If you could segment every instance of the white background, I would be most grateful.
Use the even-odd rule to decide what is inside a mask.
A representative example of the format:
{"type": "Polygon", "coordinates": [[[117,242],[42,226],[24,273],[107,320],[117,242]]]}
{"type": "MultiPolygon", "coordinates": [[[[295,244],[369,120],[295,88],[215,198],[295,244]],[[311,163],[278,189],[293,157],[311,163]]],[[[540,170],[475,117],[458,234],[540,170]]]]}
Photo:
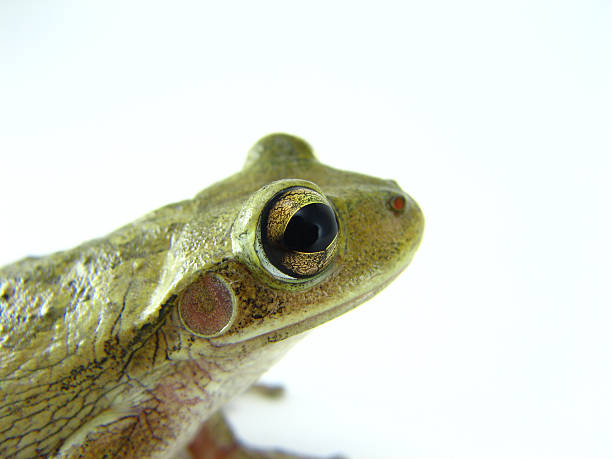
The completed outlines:
{"type": "Polygon", "coordinates": [[[0,4],[0,263],[62,249],[106,233],[156,207],[190,197],[209,184],[240,169],[249,146],[267,132],[284,131],[305,137],[327,165],[395,179],[420,203],[428,220],[424,241],[411,266],[392,286],[362,307],[312,332],[265,379],[285,384],[288,396],[281,403],[249,398],[230,407],[241,435],[257,445],[279,445],[324,456],[339,451],[353,458],[605,458],[612,457],[612,244],[612,163],[612,5],[607,1],[531,1],[225,2],[36,2],[3,0],[0,4]]]}

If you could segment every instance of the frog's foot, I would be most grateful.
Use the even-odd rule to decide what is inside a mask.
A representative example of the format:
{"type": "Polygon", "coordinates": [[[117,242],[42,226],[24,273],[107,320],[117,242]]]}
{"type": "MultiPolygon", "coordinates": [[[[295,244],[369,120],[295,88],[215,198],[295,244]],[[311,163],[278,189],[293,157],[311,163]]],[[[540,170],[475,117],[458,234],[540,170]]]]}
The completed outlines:
{"type": "MultiPolygon", "coordinates": [[[[218,412],[207,420],[188,447],[188,457],[191,459],[316,459],[310,456],[301,456],[287,453],[275,450],[271,451],[252,449],[243,445],[237,440],[222,413],[218,412]]],[[[341,459],[337,457],[334,459],[341,459]]]]}

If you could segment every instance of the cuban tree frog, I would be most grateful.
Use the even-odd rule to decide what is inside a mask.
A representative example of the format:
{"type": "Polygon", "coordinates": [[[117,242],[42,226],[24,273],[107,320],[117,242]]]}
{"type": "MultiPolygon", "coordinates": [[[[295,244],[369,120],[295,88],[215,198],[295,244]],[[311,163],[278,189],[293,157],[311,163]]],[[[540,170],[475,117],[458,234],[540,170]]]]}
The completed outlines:
{"type": "Polygon", "coordinates": [[[73,249],[41,257],[29,257],[0,269],[0,458],[61,457],[132,457],[137,458],[208,457],[295,457],[272,452],[256,452],[240,445],[228,432],[219,410],[226,402],[252,385],[295,341],[294,337],[359,305],[381,290],[408,265],[421,239],[424,222],[420,207],[392,181],[334,169],[319,163],[307,142],[289,135],[277,134],[263,138],[250,150],[243,170],[201,191],[195,198],[163,207],[99,239],[89,241],[73,249]]]}

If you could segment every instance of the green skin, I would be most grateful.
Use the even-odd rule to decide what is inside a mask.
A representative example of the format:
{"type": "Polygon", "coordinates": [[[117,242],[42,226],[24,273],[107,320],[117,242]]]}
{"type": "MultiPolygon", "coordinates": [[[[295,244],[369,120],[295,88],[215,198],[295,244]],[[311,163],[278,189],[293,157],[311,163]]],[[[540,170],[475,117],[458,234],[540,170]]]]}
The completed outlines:
{"type": "MultiPolygon", "coordinates": [[[[168,205],[102,238],[90,241],[73,249],[42,257],[30,257],[0,269],[0,457],[176,457],[199,433],[205,420],[220,422],[215,414],[226,402],[248,388],[296,341],[295,336],[351,309],[373,296],[396,277],[409,263],[420,242],[424,224],[420,208],[394,182],[330,168],[318,162],[307,143],[290,135],[276,134],[261,139],[250,151],[242,171],[205,189],[193,199],[168,205]],[[288,280],[267,271],[255,249],[259,217],[265,205],[278,190],[302,184],[321,191],[336,210],[339,229],[335,259],[319,274],[305,280],[288,280]],[[233,320],[215,336],[199,336],[184,324],[176,306],[181,293],[204,273],[213,273],[232,293],[233,320]],[[405,208],[399,211],[388,204],[397,196],[405,197],[405,208]]],[[[240,447],[241,453],[226,457],[291,457],[268,453],[251,453],[240,447]]]]}

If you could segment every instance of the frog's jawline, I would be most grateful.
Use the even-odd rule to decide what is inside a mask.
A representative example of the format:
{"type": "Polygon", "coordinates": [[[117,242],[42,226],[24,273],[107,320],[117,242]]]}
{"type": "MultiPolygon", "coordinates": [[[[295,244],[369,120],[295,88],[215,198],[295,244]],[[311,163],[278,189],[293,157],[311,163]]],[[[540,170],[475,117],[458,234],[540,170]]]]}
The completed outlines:
{"type": "Polygon", "coordinates": [[[393,275],[373,289],[363,293],[347,301],[315,315],[296,323],[288,325],[277,330],[272,331],[247,339],[229,343],[215,343],[211,341],[212,346],[221,348],[228,346],[240,345],[246,343],[259,347],[269,343],[275,343],[304,332],[345,313],[371,298],[378,293],[394,280],[403,271],[401,270],[393,275]]]}

